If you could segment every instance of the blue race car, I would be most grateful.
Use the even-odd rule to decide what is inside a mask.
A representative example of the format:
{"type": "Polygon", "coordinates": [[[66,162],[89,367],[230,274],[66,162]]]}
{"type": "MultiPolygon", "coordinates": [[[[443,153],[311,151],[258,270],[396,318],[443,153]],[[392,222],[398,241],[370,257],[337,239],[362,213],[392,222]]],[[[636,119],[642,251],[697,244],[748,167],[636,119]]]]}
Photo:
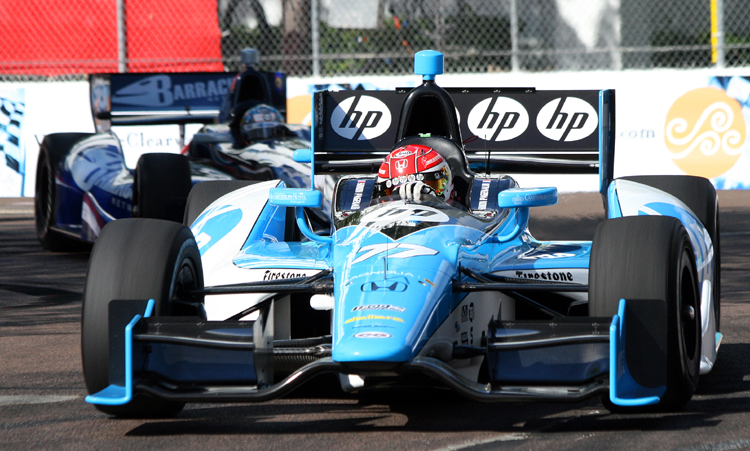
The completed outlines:
{"type": "Polygon", "coordinates": [[[134,217],[158,218],[182,222],[188,194],[194,183],[211,180],[239,180],[232,187],[244,186],[249,181],[281,179],[291,186],[310,187],[308,166],[293,161],[292,154],[295,149],[309,146],[309,127],[283,123],[286,107],[285,74],[256,71],[252,66],[257,63],[257,52],[248,49],[241,54],[247,69],[241,73],[196,73],[92,75],[90,80],[92,113],[98,133],[59,133],[47,135],[41,143],[36,175],[35,212],[38,236],[45,249],[62,250],[77,242],[93,242],[104,225],[115,219],[134,217]],[[142,154],[134,168],[128,167],[120,138],[111,130],[111,126],[179,124],[183,142],[186,124],[207,124],[183,150],[183,154],[151,153],[142,154]]]}
{"type": "Polygon", "coordinates": [[[691,399],[700,375],[711,372],[719,346],[719,232],[717,194],[706,179],[684,176],[614,178],[614,91],[538,91],[534,89],[443,89],[434,82],[444,65],[440,52],[424,51],[415,55],[415,72],[424,78],[420,87],[390,91],[315,92],[313,99],[312,148],[297,150],[294,158],[316,172],[340,174],[331,200],[330,229],[323,233],[311,229],[308,212],[321,206],[324,196],[316,187],[293,188],[278,180],[254,184],[215,198],[189,225],[151,219],[126,219],[106,225],[94,246],[83,295],[82,356],[89,401],[102,411],[118,416],[167,416],[177,414],[187,402],[260,402],[283,396],[320,373],[335,373],[344,391],[359,392],[417,383],[447,387],[478,401],[578,401],[597,396],[612,411],[678,410],[691,399]],[[557,203],[555,187],[521,188],[512,177],[496,173],[502,168],[543,172],[599,172],[607,219],[598,226],[593,241],[537,241],[528,230],[529,209],[557,203]]]}

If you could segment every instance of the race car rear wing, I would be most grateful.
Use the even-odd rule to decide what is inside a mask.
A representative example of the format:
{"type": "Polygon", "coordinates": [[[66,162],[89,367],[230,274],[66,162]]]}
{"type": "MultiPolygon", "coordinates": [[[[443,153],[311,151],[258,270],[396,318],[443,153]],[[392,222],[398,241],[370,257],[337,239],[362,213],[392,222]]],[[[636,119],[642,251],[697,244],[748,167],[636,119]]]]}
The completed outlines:
{"type": "Polygon", "coordinates": [[[94,74],[89,76],[91,109],[97,132],[107,131],[113,125],[147,125],[201,123],[211,123],[216,121],[222,104],[230,90],[231,84],[237,73],[221,72],[198,72],[194,73],[137,73],[115,74],[94,74]]]}
{"type": "Polygon", "coordinates": [[[440,88],[431,81],[413,89],[401,88],[391,91],[319,91],[313,95],[313,142],[315,170],[330,173],[376,172],[384,157],[401,139],[423,133],[444,136],[453,140],[462,147],[471,170],[475,173],[599,173],[601,185],[605,189],[613,175],[614,145],[615,96],[613,90],[565,90],[544,91],[528,88],[440,88]],[[455,110],[457,124],[451,125],[451,109],[455,110]],[[440,92],[447,92],[449,99],[440,92]],[[417,90],[422,99],[414,94],[417,90]]]}

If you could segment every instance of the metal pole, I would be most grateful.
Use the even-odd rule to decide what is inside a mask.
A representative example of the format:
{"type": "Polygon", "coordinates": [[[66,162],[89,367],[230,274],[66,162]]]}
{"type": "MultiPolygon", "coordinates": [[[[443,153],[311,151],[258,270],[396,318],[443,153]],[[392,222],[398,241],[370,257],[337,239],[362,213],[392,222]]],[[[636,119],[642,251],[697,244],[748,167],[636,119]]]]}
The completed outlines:
{"type": "Polygon", "coordinates": [[[622,37],[621,28],[622,22],[621,7],[622,1],[617,1],[617,10],[615,15],[615,19],[612,32],[613,34],[611,55],[612,59],[612,69],[619,71],[623,69],[622,56],[622,37]]]}
{"type": "Polygon", "coordinates": [[[312,51],[312,74],[315,78],[320,76],[320,42],[319,19],[319,0],[311,0],[311,29],[312,51]]]}
{"type": "Polygon", "coordinates": [[[518,50],[518,25],[517,4],[517,0],[510,0],[510,17],[511,61],[511,71],[516,72],[520,70],[518,50]]]}
{"type": "Polygon", "coordinates": [[[725,66],[724,42],[723,11],[723,0],[711,0],[711,34],[712,56],[712,63],[714,63],[716,68],[724,68],[725,66]]]}
{"type": "Polygon", "coordinates": [[[123,73],[127,72],[126,57],[127,59],[125,28],[125,15],[124,0],[117,0],[116,4],[117,12],[117,31],[118,53],[118,72],[123,73]]]}

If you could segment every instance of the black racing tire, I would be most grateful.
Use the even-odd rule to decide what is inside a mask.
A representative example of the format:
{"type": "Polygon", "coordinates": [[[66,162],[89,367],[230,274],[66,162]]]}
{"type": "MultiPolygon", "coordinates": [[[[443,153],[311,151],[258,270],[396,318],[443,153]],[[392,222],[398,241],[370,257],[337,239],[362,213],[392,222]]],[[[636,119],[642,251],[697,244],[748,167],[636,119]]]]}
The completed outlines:
{"type": "MultiPolygon", "coordinates": [[[[95,393],[109,386],[109,351],[108,308],[110,300],[155,300],[153,316],[199,316],[202,299],[183,299],[181,293],[184,288],[203,288],[203,275],[199,250],[191,231],[181,224],[168,221],[149,219],[120,219],[109,223],[103,228],[93,248],[90,258],[83,296],[81,345],[84,379],[89,393],[95,393]]],[[[109,414],[124,417],[172,417],[182,410],[184,403],[172,402],[150,397],[144,394],[136,394],[129,404],[118,406],[96,405],[97,409],[109,414]]]]}
{"type": "Polygon", "coordinates": [[[714,308],[716,324],[716,331],[720,330],[721,273],[720,244],[719,202],[714,186],[708,179],[696,176],[678,175],[659,175],[657,176],[635,176],[621,177],[624,179],[647,185],[669,193],[680,200],[692,210],[703,224],[711,237],[714,249],[714,282],[712,288],[714,300],[714,308]]]}
{"type": "Polygon", "coordinates": [[[698,382],[701,354],[701,329],[700,306],[696,266],[692,244],[685,228],[678,219],[664,216],[636,216],[605,220],[597,227],[592,247],[589,274],[589,315],[593,317],[611,317],[616,314],[620,299],[664,299],[667,303],[667,388],[659,404],[655,407],[637,408],[616,406],[611,403],[608,396],[603,396],[602,401],[610,411],[627,413],[648,410],[673,411],[682,409],[692,397],[698,382]],[[693,316],[684,313],[692,307],[693,316]]]}
{"type": "Polygon", "coordinates": [[[58,203],[55,180],[59,164],[65,157],[76,143],[83,139],[92,135],[88,133],[58,133],[45,136],[40,146],[36,172],[35,193],[34,205],[35,209],[35,223],[37,236],[43,248],[52,251],[64,251],[77,250],[83,243],[60,233],[53,229],[57,221],[57,213],[58,203]]]}
{"type": "Polygon", "coordinates": [[[202,212],[207,207],[217,199],[231,192],[259,182],[255,181],[241,180],[217,180],[215,181],[208,181],[196,183],[191,190],[188,196],[183,217],[183,224],[189,227],[202,212]]]}
{"type": "Polygon", "coordinates": [[[181,223],[183,218],[187,198],[192,186],[190,165],[187,157],[179,154],[157,153],[141,154],[136,167],[133,184],[133,194],[132,217],[160,219],[181,223]]]}

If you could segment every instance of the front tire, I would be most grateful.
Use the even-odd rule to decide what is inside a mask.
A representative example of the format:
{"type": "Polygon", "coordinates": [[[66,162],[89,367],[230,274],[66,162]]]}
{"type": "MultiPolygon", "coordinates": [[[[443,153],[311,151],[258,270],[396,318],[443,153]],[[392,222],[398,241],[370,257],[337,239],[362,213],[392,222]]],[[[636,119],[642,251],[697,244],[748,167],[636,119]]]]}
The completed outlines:
{"type": "MultiPolygon", "coordinates": [[[[111,300],[136,300],[155,299],[154,316],[177,316],[194,315],[199,320],[202,309],[202,299],[186,299],[182,290],[203,287],[203,277],[200,254],[191,231],[179,223],[149,219],[120,219],[109,223],[104,227],[95,244],[90,258],[83,297],[82,334],[81,340],[84,377],[89,394],[95,393],[109,386],[109,348],[108,307],[111,300]]],[[[174,416],[182,410],[184,403],[169,402],[137,393],[129,404],[118,406],[96,405],[97,409],[109,414],[126,417],[165,417],[174,416]]]]}
{"type": "MultiPolygon", "coordinates": [[[[700,306],[696,267],[692,245],[686,230],[679,220],[671,217],[653,216],[634,216],[607,220],[598,225],[592,246],[589,275],[589,314],[593,317],[611,317],[616,314],[620,299],[664,299],[667,304],[667,358],[666,391],[656,409],[671,411],[682,409],[691,398],[698,382],[701,353],[701,329],[700,306]]],[[[609,410],[617,412],[633,412],[649,409],[614,406],[606,396],[601,399],[609,410]]]]}
{"type": "Polygon", "coordinates": [[[630,176],[621,178],[647,185],[668,193],[677,198],[689,207],[702,223],[708,232],[712,240],[714,253],[713,268],[714,277],[712,288],[716,326],[716,331],[720,331],[721,267],[719,205],[716,191],[711,181],[703,177],[680,175],[660,175],[656,176],[630,176]]]}

